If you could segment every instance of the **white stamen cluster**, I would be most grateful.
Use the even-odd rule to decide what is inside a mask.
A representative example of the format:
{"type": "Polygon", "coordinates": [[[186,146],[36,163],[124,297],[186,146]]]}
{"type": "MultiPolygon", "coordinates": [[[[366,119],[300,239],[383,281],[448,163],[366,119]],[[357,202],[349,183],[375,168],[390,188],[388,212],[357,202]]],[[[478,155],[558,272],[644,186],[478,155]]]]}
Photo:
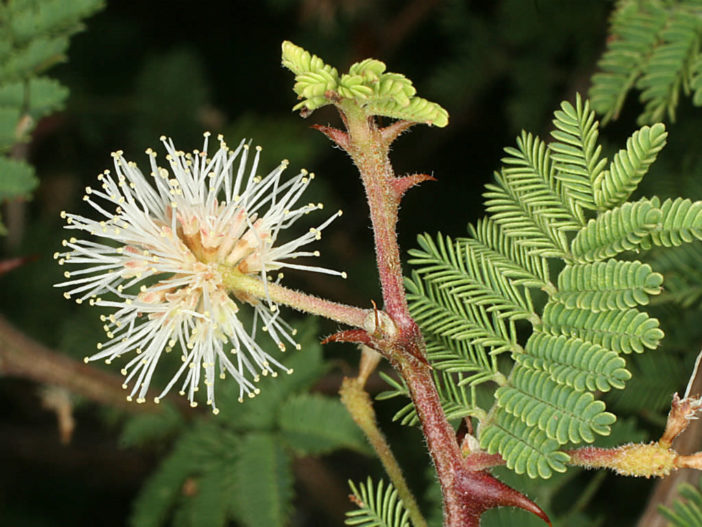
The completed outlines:
{"type": "Polygon", "coordinates": [[[340,210],[316,228],[288,242],[276,245],[278,234],[307,213],[322,208],[321,203],[294,207],[314,175],[303,171],[285,182],[280,179],[288,163],[284,161],[264,178],[256,175],[261,148],[257,147],[251,168],[247,167],[250,148],[243,140],[233,152],[219,136],[220,147],[212,157],[207,156],[209,132],[205,134],[204,150],[185,153],[176,149],[170,139],[160,138],[167,152],[168,169],[157,166],[155,152],[147,150],[151,166],[150,178],[145,177],[134,163],[125,161],[121,151],[114,153],[114,174],[107,170],[98,176],[100,188],[87,188],[84,199],[97,213],[98,219],[62,212],[67,229],[83,231],[103,240],[99,242],[72,237],[62,242],[66,250],[53,255],[62,264],[77,266],[64,274],[67,280],[56,286],[67,288],[64,297],[114,309],[111,315],[102,317],[108,341],[97,345],[99,352],[85,359],[110,361],[125,354],[135,354],[122,369],[125,390],[132,385],[128,399],[143,403],[155,369],[163,353],[178,347],[183,364],[157,398],[156,403],[181,379],[181,393],[196,407],[195,396],[202,380],[207,388],[207,402],[216,414],[214,383],[217,369],[222,379],[228,373],[239,383],[239,400],[260,393],[254,383],[263,375],[277,376],[277,370],[291,372],[255,342],[257,319],[281,351],[286,351],[286,342],[299,349],[293,337],[295,333],[279,315],[278,307],[269,297],[263,301],[243,291],[229,291],[222,274],[230,271],[259,278],[267,289],[270,272],[288,267],[344,276],[341,272],[288,262],[300,256],[316,256],[320,253],[301,250],[303,246],[319,238],[322,230],[341,214],[340,210]],[[238,318],[239,302],[254,306],[254,323],[247,330],[238,318]]]}

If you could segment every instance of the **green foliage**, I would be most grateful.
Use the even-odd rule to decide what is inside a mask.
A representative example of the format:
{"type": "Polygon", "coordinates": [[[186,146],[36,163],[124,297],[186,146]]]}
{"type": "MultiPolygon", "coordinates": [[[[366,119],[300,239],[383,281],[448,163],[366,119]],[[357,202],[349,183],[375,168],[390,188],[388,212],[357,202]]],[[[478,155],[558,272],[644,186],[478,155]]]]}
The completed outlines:
{"type": "Polygon", "coordinates": [[[688,96],[694,89],[693,104],[702,104],[700,93],[702,69],[700,65],[700,46],[702,34],[702,17],[697,0],[619,0],[612,18],[607,50],[599,62],[601,72],[594,76],[590,95],[594,109],[604,116],[604,120],[616,119],[620,113],[628,92],[634,87],[641,91],[640,100],[645,106],[639,118],[641,123],[652,123],[667,118],[674,119],[681,91],[688,96]]]}
{"type": "Polygon", "coordinates": [[[560,334],[583,339],[623,353],[629,353],[633,352],[642,353],[645,348],[654,349],[658,346],[663,336],[663,332],[659,328],[659,322],[645,313],[634,309],[603,311],[593,311],[586,309],[568,309],[562,304],[554,302],[546,304],[543,317],[544,329],[553,334],[560,334]]]}
{"type": "Polygon", "coordinates": [[[627,141],[626,148],[619,151],[614,157],[609,169],[598,174],[594,180],[594,196],[597,207],[602,210],[609,209],[626,201],[639,184],[651,165],[656,159],[658,152],[665,146],[667,133],[663,124],[657,123],[651,127],[645,126],[633,134],[627,141]]]}
{"type": "Polygon", "coordinates": [[[234,492],[230,497],[235,508],[235,515],[244,525],[254,527],[265,527],[285,525],[290,512],[293,493],[293,479],[291,467],[291,456],[271,435],[256,433],[245,437],[240,445],[238,458],[234,468],[234,492]]]}
{"type": "Polygon", "coordinates": [[[618,262],[610,260],[600,263],[567,265],[558,276],[558,292],[552,298],[565,304],[566,308],[582,308],[597,312],[616,309],[620,310],[648,304],[650,295],[660,294],[663,275],[652,271],[651,266],[637,261],[627,262],[618,262]]]}
{"type": "Polygon", "coordinates": [[[348,448],[363,452],[368,452],[365,439],[360,430],[353,421],[345,407],[338,400],[313,394],[300,394],[290,398],[285,402],[280,410],[280,422],[281,432],[284,439],[296,453],[303,455],[320,455],[339,448],[348,448]]]}
{"type": "Polygon", "coordinates": [[[650,233],[651,241],[654,245],[666,247],[676,246],[702,239],[702,202],[693,202],[689,199],[678,198],[674,199],[667,199],[660,207],[663,217],[661,225],[650,233]]]}
{"type": "Polygon", "coordinates": [[[351,480],[349,483],[353,496],[352,500],[356,503],[359,508],[346,513],[346,525],[365,527],[410,527],[408,511],[404,507],[402,501],[398,498],[396,489],[389,482],[386,487],[381,479],[374,488],[373,482],[369,477],[365,484],[361,483],[356,486],[351,480]]]}
{"type": "Polygon", "coordinates": [[[292,460],[296,455],[320,455],[343,447],[366,453],[368,449],[365,439],[337,398],[305,393],[326,371],[322,360],[321,347],[316,341],[314,324],[307,324],[299,334],[299,341],[305,349],[286,356],[285,364],[294,370],[293,374],[261,381],[262,394],[244,404],[237,403],[238,391],[232,386],[221,386],[217,397],[220,415],[212,420],[201,416],[186,426],[178,415],[169,410],[163,413],[131,417],[124,429],[121,442],[125,445],[140,445],[150,441],[177,436],[172,450],[147,482],[136,500],[130,524],[135,527],[156,527],[167,524],[170,518],[174,525],[194,527],[218,527],[234,521],[246,527],[273,527],[287,525],[292,508],[293,484],[292,460]]]}
{"type": "Polygon", "coordinates": [[[292,110],[300,110],[305,114],[321,107],[342,99],[352,100],[365,111],[368,116],[377,115],[443,127],[448,124],[448,113],[440,106],[415,95],[416,91],[411,81],[401,74],[386,72],[386,64],[374,59],[367,59],[352,65],[347,73],[340,76],[335,68],[324,63],[322,59],[285,40],[282,46],[282,64],[295,74],[294,91],[302,101],[295,106],[292,110]]]}
{"type": "Polygon", "coordinates": [[[0,179],[0,201],[14,197],[20,196],[27,197],[38,183],[33,167],[24,161],[16,160],[5,157],[0,157],[0,173],[2,176],[0,179]]]}
{"type": "Polygon", "coordinates": [[[573,240],[571,246],[572,255],[578,262],[593,262],[615,256],[621,252],[634,250],[640,246],[648,234],[658,226],[662,218],[662,211],[646,198],[636,202],[628,202],[616,208],[608,210],[592,219],[588,223],[576,236],[573,240]]]}
{"type": "Polygon", "coordinates": [[[659,511],[661,515],[669,521],[669,527],[699,527],[702,523],[702,491],[701,480],[696,487],[688,483],[682,483],[677,488],[680,498],[676,500],[671,508],[659,505],[659,511]]]}
{"type": "Polygon", "coordinates": [[[77,0],[69,2],[54,0],[21,1],[16,0],[0,4],[0,201],[16,197],[28,197],[38,183],[33,167],[10,153],[13,146],[21,142],[26,142],[36,122],[43,117],[62,108],[69,91],[55,80],[40,75],[53,65],[64,60],[70,36],[82,28],[81,21],[103,7],[103,0],[77,0]]]}
{"type": "MultiPolygon", "coordinates": [[[[508,154],[485,195],[489,218],[469,228],[470,238],[419,236],[419,249],[411,250],[412,277],[407,283],[411,310],[427,339],[429,362],[445,376],[435,375],[445,408],[462,402],[460,414],[477,417],[480,445],[490,453],[500,453],[514,471],[544,478],[564,469],[568,457],[561,447],[595,441],[597,437],[609,435],[616,416],[606,410],[599,393],[624,388],[631,375],[623,355],[657,349],[664,334],[657,319],[638,309],[662,291],[662,277],[650,264],[614,258],[627,251],[641,251],[654,246],[665,247],[699,239],[701,203],[683,199],[666,200],[662,205],[657,197],[626,201],[641,181],[668,137],[662,124],[637,130],[608,167],[597,141],[598,124],[588,103],[578,97],[574,105],[564,102],[554,116],[553,143],[548,144],[524,131],[517,140],[517,147],[504,149],[508,154]],[[481,407],[475,393],[478,388],[483,391],[494,389],[494,407],[481,407]],[[549,259],[561,260],[555,286],[549,271],[549,259]],[[547,293],[545,305],[531,301],[534,288],[547,293]],[[512,361],[509,376],[502,373],[509,364],[495,360],[510,354],[512,361]],[[520,338],[527,326],[532,330],[523,346],[520,338]],[[453,384],[463,391],[458,394],[445,386],[453,384]]],[[[407,406],[396,415],[408,424],[415,421],[407,406]]],[[[391,396],[400,394],[403,388],[396,384],[391,396]]]]}
{"type": "Polygon", "coordinates": [[[591,189],[592,183],[598,179],[602,173],[606,164],[606,159],[600,158],[602,148],[597,144],[599,124],[590,108],[588,100],[584,104],[578,96],[575,107],[567,102],[562,103],[561,109],[556,111],[553,123],[556,129],[551,132],[554,141],[549,146],[552,153],[551,157],[557,172],[556,176],[563,186],[567,195],[571,197],[580,206],[591,210],[595,206],[591,189]]]}
{"type": "Polygon", "coordinates": [[[576,338],[569,338],[563,335],[554,336],[547,333],[535,332],[526,345],[526,354],[516,355],[516,362],[526,368],[547,372],[558,384],[570,386],[577,391],[608,391],[612,388],[622,389],[626,381],[632,377],[626,367],[626,361],[616,353],[595,343],[576,338]]]}
{"type": "Polygon", "coordinates": [[[664,299],[669,299],[685,307],[699,306],[700,299],[702,299],[702,244],[689,244],[665,250],[657,250],[651,254],[649,261],[660,271],[665,275],[665,290],[662,295],[664,299]]]}

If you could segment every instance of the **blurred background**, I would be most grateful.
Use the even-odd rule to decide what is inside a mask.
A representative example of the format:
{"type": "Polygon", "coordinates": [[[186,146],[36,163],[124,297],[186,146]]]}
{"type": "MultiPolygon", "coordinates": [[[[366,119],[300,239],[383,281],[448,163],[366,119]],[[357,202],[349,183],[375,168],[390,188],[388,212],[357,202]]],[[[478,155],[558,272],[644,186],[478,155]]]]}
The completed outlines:
{"type": "MultiPolygon", "coordinates": [[[[370,224],[360,182],[349,158],[309,126],[316,123],[338,125],[340,120],[328,106],[304,120],[289,110],[295,103],[292,74],[280,67],[280,43],[289,39],[344,71],[353,62],[372,56],[413,80],[419,95],[447,108],[451,124],[442,130],[418,125],[398,140],[391,155],[397,173],[427,172],[439,180],[411,191],[403,202],[399,227],[401,247],[406,252],[423,231],[463,236],[466,224],[482,215],[482,188],[498,167],[502,151],[523,128],[545,137],[549,131],[551,115],[563,99],[574,101],[576,91],[585,94],[606,42],[607,18],[614,2],[602,0],[503,0],[491,2],[463,0],[285,0],[185,2],[181,0],[138,2],[114,0],[85,22],[85,30],[72,37],[66,60],[49,71],[71,91],[64,109],[38,122],[26,155],[41,181],[31,200],[13,200],[2,208],[8,234],[0,240],[0,257],[32,257],[21,267],[0,276],[0,313],[22,332],[51,349],[78,359],[91,353],[102,333],[95,311],[67,302],[53,285],[63,277],[51,257],[63,238],[60,210],[82,211],[82,189],[111,164],[110,152],[122,148],[127,159],[143,164],[147,147],[157,147],[160,134],[171,136],[180,150],[199,148],[204,130],[224,134],[231,145],[246,137],[263,147],[263,173],[287,157],[294,172],[304,167],[318,175],[306,199],[324,202],[326,210],[344,209],[344,215],[328,230],[319,246],[327,266],[347,270],[349,280],[287,273],[289,285],[342,302],[365,306],[380,298],[374,265],[370,224]]],[[[66,399],[29,380],[9,376],[0,380],[0,526],[126,526],[135,496],[173,443],[172,435],[142,447],[118,439],[128,412],[79,398],[66,399]],[[76,429],[62,441],[56,417],[72,414],[76,429]]],[[[293,525],[341,525],[347,508],[345,480],[381,473],[377,461],[361,454],[338,451],[320,459],[295,461],[293,525]]],[[[594,525],[634,525],[652,483],[601,475],[586,502],[594,525]],[[607,503],[611,493],[619,493],[615,510],[607,503]]],[[[399,401],[377,404],[381,422],[420,497],[431,483],[420,434],[390,422],[399,401]]],[[[329,345],[323,350],[331,365],[311,389],[334,397],[342,375],[354,373],[359,355],[352,347],[329,345]]],[[[634,129],[639,106],[632,97],[619,120],[603,130],[603,140],[618,146],[634,129]]],[[[562,495],[569,504],[583,495],[592,478],[578,475],[562,495]]],[[[661,425],[663,406],[638,422],[643,435],[661,425]]],[[[675,390],[687,380],[682,366],[668,375],[675,390]]],[[[330,334],[336,326],[320,322],[316,335],[330,334]]],[[[376,375],[368,387],[374,394],[385,388],[376,375]]],[[[692,131],[698,122],[691,118],[676,126],[692,131]]],[[[677,168],[673,145],[665,166],[677,168]]]]}

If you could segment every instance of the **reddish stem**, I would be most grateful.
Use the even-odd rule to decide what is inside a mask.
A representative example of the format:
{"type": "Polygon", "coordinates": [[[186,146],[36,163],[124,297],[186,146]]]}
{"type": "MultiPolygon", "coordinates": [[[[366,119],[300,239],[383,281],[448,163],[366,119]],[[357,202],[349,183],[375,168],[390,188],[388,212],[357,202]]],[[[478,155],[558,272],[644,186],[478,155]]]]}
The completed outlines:
{"type": "Polygon", "coordinates": [[[405,380],[420,420],[429,451],[435,464],[443,495],[444,527],[478,527],[482,512],[497,506],[516,506],[529,510],[548,522],[543,511],[521,494],[506,486],[486,472],[476,470],[465,463],[453,429],[445,416],[426,356],[422,334],[410,314],[406,298],[396,232],[399,204],[404,192],[413,185],[432,178],[425,175],[415,175],[404,178],[395,177],[388,156],[390,144],[408,125],[402,124],[383,130],[378,128],[352,100],[334,101],[341,112],[348,133],[326,127],[317,128],[350,154],[360,173],[366,193],[372,222],[379,277],[381,282],[385,313],[390,317],[394,326],[390,331],[370,332],[372,347],[385,355],[405,380]]]}

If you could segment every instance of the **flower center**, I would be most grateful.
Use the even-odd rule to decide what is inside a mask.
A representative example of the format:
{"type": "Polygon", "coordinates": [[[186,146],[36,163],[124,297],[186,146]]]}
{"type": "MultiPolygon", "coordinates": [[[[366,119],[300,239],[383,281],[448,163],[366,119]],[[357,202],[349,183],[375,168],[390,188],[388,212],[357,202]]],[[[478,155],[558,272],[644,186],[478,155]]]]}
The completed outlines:
{"type": "Polygon", "coordinates": [[[216,204],[212,214],[201,214],[193,210],[177,210],[176,215],[178,223],[178,236],[198,261],[206,264],[217,263],[233,267],[243,273],[255,273],[261,270],[271,237],[270,231],[264,227],[262,219],[256,219],[255,215],[248,216],[245,210],[240,207],[235,213],[225,214],[229,212],[216,204]]]}

